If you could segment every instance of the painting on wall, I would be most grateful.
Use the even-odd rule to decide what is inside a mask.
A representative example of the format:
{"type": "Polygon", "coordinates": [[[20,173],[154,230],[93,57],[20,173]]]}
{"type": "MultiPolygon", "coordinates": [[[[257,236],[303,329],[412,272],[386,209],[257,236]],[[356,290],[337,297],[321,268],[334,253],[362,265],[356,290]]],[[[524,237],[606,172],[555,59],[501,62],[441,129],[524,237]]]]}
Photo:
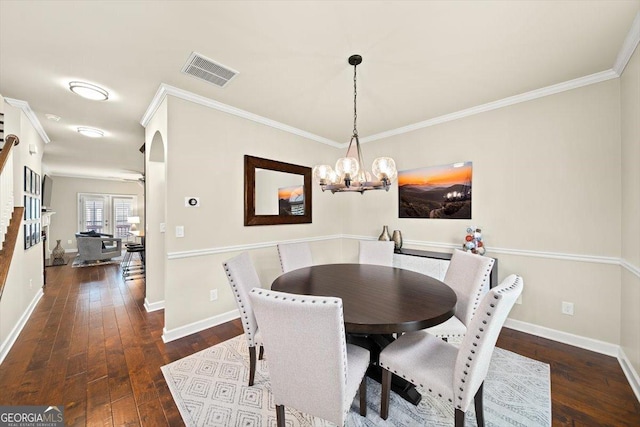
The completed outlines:
{"type": "Polygon", "coordinates": [[[278,197],[279,215],[289,216],[290,215],[304,215],[304,188],[303,184],[298,186],[291,186],[278,188],[278,197]]]}
{"type": "Polygon", "coordinates": [[[399,218],[466,219],[471,219],[472,211],[472,161],[445,165],[398,171],[399,218]]]}
{"type": "Polygon", "coordinates": [[[31,241],[31,224],[24,224],[24,249],[28,249],[32,246],[31,241]]]}
{"type": "Polygon", "coordinates": [[[26,166],[24,166],[24,190],[27,194],[31,192],[31,169],[26,166]]]}

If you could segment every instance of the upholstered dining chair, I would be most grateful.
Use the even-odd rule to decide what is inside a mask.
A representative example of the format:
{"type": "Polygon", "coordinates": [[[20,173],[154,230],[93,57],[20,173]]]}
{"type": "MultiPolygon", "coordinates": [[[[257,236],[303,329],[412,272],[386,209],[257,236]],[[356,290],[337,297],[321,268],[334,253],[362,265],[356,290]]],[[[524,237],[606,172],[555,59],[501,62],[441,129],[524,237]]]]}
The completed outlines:
{"type": "Polygon", "coordinates": [[[224,262],[223,266],[226,274],[239,310],[245,335],[248,342],[250,361],[249,387],[253,385],[255,376],[256,366],[256,347],[260,345],[259,359],[263,358],[263,349],[261,337],[253,310],[249,294],[252,288],[261,286],[258,276],[248,253],[245,252],[224,262]]]}
{"type": "Polygon", "coordinates": [[[478,255],[456,249],[453,254],[443,282],[451,287],[457,295],[456,314],[443,323],[427,329],[428,332],[447,341],[454,342],[460,342],[466,333],[467,327],[473,316],[483,296],[488,292],[490,275],[495,259],[478,255]]]}
{"type": "Polygon", "coordinates": [[[282,270],[283,273],[300,268],[312,266],[313,262],[311,251],[309,245],[305,242],[300,243],[278,244],[277,247],[282,270]]]}
{"type": "Polygon", "coordinates": [[[390,241],[359,241],[359,264],[372,264],[386,266],[392,266],[393,262],[394,242],[390,241]]]}
{"type": "Polygon", "coordinates": [[[499,333],[512,307],[523,288],[523,279],[516,275],[510,275],[497,287],[489,291],[483,298],[469,326],[468,331],[459,348],[436,337],[423,330],[404,334],[381,351],[379,363],[382,368],[382,388],[380,416],[384,419],[388,419],[389,400],[392,375],[398,375],[436,397],[453,403],[455,410],[455,427],[463,427],[465,415],[473,399],[478,427],[484,427],[483,402],[483,385],[499,333]]]}
{"type": "Polygon", "coordinates": [[[299,295],[257,288],[252,290],[250,296],[269,357],[267,365],[276,409],[277,426],[285,427],[285,406],[332,422],[339,426],[343,426],[352,401],[359,388],[360,394],[360,415],[366,416],[366,373],[370,356],[368,350],[351,344],[346,345],[342,302],[341,298],[299,295]]]}

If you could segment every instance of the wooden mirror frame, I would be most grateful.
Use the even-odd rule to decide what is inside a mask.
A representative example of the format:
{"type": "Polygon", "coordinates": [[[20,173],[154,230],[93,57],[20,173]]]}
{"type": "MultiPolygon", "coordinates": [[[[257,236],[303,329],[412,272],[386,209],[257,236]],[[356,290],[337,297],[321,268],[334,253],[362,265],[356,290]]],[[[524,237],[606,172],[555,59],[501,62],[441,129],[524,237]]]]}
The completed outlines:
{"type": "Polygon", "coordinates": [[[244,226],[265,225],[312,223],[312,197],[311,168],[262,158],[245,155],[244,160],[245,185],[244,190],[244,226]],[[293,174],[302,175],[304,180],[304,215],[292,215],[288,216],[274,215],[256,215],[255,210],[255,187],[256,169],[263,169],[293,174]]]}

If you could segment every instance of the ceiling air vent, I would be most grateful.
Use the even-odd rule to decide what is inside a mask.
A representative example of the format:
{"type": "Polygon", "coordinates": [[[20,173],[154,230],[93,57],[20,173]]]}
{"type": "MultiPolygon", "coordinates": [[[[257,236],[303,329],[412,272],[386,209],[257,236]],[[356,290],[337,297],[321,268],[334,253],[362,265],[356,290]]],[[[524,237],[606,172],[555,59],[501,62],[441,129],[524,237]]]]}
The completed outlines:
{"type": "Polygon", "coordinates": [[[218,63],[195,52],[192,53],[181,71],[185,73],[218,86],[223,87],[236,76],[238,72],[218,63]]]}

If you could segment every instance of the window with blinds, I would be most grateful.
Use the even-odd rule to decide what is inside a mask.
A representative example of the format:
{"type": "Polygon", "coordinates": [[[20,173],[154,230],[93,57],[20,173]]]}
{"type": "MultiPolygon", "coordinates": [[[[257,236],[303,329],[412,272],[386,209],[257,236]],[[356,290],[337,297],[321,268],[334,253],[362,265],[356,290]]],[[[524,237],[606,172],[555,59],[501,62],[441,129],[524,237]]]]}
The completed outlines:
{"type": "Polygon", "coordinates": [[[87,231],[94,231],[101,233],[105,225],[104,200],[91,199],[89,200],[85,200],[83,211],[84,211],[84,221],[85,227],[87,231]]]}
{"type": "Polygon", "coordinates": [[[127,221],[130,217],[136,217],[137,201],[137,197],[133,196],[105,194],[96,194],[80,193],[78,200],[79,224],[79,231],[94,231],[98,233],[110,234],[117,238],[127,238],[132,235],[131,230],[132,224],[127,221]]]}
{"type": "Polygon", "coordinates": [[[114,214],[114,224],[115,228],[114,233],[114,237],[126,238],[130,235],[131,224],[128,223],[128,217],[134,216],[133,209],[133,200],[129,198],[113,198],[114,214]]]}

